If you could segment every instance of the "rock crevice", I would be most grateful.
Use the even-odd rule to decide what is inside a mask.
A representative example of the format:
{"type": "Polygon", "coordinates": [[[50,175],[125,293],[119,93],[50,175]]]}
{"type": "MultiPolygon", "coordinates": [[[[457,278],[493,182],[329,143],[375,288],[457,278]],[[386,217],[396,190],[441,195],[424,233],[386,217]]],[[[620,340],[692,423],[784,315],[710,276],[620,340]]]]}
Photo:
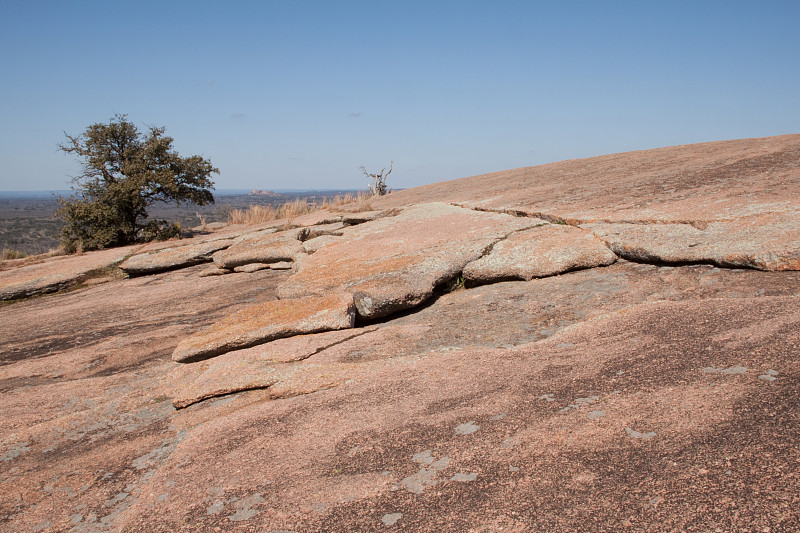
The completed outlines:
{"type": "Polygon", "coordinates": [[[504,213],[519,217],[528,217],[546,220],[553,224],[571,226],[591,232],[599,238],[619,257],[637,262],[661,265],[711,264],[728,268],[748,268],[771,271],[800,270],[800,213],[787,209],[757,214],[708,220],[698,219],[673,220],[660,218],[644,219],[569,219],[561,216],[539,212],[454,204],[481,212],[504,213]]]}

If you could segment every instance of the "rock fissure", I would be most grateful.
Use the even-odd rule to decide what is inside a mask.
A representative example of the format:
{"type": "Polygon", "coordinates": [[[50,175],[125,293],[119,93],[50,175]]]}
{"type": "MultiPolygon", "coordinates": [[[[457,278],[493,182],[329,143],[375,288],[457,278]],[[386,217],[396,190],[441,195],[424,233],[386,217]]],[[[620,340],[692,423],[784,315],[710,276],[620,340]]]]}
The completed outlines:
{"type": "Polygon", "coordinates": [[[215,400],[245,392],[268,389],[278,382],[277,380],[273,382],[249,386],[245,386],[237,388],[234,390],[219,392],[215,392],[193,398],[184,401],[178,400],[173,400],[173,405],[178,411],[208,400],[215,400]]]}
{"type": "Polygon", "coordinates": [[[777,209],[759,214],[707,219],[666,219],[662,218],[642,219],[572,219],[541,212],[528,212],[505,208],[494,208],[453,203],[460,207],[480,212],[504,213],[519,217],[539,218],[558,225],[567,225],[590,232],[605,242],[608,248],[619,257],[635,262],[666,266],[709,264],[725,268],[746,268],[762,270],[800,270],[800,218],[796,212],[777,209]]]}
{"type": "Polygon", "coordinates": [[[702,264],[711,264],[724,268],[747,268],[770,271],[800,270],[800,216],[784,213],[768,212],[764,214],[698,224],[670,224],[587,223],[581,226],[609,244],[610,248],[618,255],[632,261],[661,265],[702,264]]]}
{"type": "Polygon", "coordinates": [[[172,359],[177,362],[194,362],[214,357],[236,350],[256,346],[273,340],[301,335],[333,330],[352,329],[355,319],[355,311],[352,294],[335,292],[322,296],[312,296],[286,300],[275,300],[246,307],[179,343],[173,352],[172,359]]]}
{"type": "Polygon", "coordinates": [[[466,265],[463,276],[470,286],[487,284],[516,279],[528,281],[534,278],[543,278],[583,269],[609,265],[616,261],[617,257],[608,246],[591,233],[579,228],[568,225],[544,223],[510,233],[506,238],[495,242],[484,256],[466,265]]]}
{"type": "Polygon", "coordinates": [[[616,255],[620,258],[634,263],[659,267],[678,267],[702,265],[706,265],[735,270],[752,270],[753,267],[742,265],[719,263],[712,260],[667,260],[644,249],[640,248],[629,249],[616,245],[611,242],[605,242],[606,246],[616,255]]]}
{"type": "Polygon", "coordinates": [[[507,208],[493,208],[468,204],[452,203],[450,205],[479,212],[495,213],[500,214],[505,214],[519,218],[535,218],[544,220],[552,224],[576,226],[584,222],[579,220],[571,219],[567,219],[556,215],[540,212],[531,212],[507,208]]]}
{"type": "Polygon", "coordinates": [[[490,244],[486,246],[481,255],[476,261],[490,254],[495,247],[500,243],[508,240],[512,235],[525,231],[539,227],[542,227],[548,225],[545,223],[540,223],[532,227],[512,230],[500,238],[496,240],[490,244]]]}
{"type": "Polygon", "coordinates": [[[275,364],[284,364],[304,361],[326,350],[376,330],[378,328],[372,328],[366,327],[364,328],[360,328],[356,330],[352,330],[353,333],[339,340],[334,341],[317,348],[314,351],[290,361],[286,361],[277,363],[275,364]]]}
{"type": "MultiPolygon", "coordinates": [[[[585,224],[603,223],[610,224],[655,225],[686,224],[701,230],[706,229],[711,221],[699,219],[625,219],[595,218],[589,219],[567,218],[549,213],[534,211],[525,211],[507,208],[493,208],[468,204],[452,203],[451,205],[479,212],[506,214],[521,218],[536,218],[544,220],[552,224],[579,227],[585,224]]],[[[715,219],[714,222],[733,222],[739,219],[739,218],[723,218],[715,219]]]]}

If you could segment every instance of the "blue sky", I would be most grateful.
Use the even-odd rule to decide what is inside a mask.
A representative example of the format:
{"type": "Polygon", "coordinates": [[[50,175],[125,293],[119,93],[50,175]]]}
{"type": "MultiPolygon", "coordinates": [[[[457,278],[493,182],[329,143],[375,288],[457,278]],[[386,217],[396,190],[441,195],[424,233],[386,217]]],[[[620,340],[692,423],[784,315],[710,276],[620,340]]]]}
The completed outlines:
{"type": "Polygon", "coordinates": [[[380,1],[132,2],[96,1],[53,2],[0,0],[0,190],[66,189],[79,168],[74,159],[56,150],[64,131],[76,135],[94,122],[107,122],[115,113],[126,113],[135,124],[164,126],[182,155],[202,154],[221,170],[216,188],[364,188],[368,184],[357,167],[377,170],[395,160],[390,186],[406,187],[492,171],[602,154],[688,143],[800,132],[800,2],[673,1],[663,2],[380,1]]]}

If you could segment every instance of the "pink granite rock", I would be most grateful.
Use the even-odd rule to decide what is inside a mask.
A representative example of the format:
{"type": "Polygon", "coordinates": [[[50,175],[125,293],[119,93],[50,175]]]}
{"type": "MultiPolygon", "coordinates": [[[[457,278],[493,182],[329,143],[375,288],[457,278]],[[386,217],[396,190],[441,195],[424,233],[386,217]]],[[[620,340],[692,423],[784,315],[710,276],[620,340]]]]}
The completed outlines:
{"type": "Polygon", "coordinates": [[[325,235],[342,235],[341,230],[348,226],[347,224],[340,222],[335,222],[333,223],[316,225],[302,228],[298,235],[298,236],[301,241],[305,241],[325,235]]]}
{"type": "MultiPolygon", "coordinates": [[[[198,278],[202,265],[134,278],[107,276],[105,284],[1,305],[0,392],[3,398],[0,438],[0,530],[17,531],[534,531],[794,531],[800,520],[798,481],[800,341],[800,272],[718,268],[708,264],[667,266],[619,261],[612,265],[526,281],[502,282],[442,294],[429,304],[370,325],[377,329],[360,335],[358,328],[319,335],[358,335],[334,345],[291,337],[260,345],[262,357],[247,357],[249,348],[198,363],[176,364],[169,356],[181,340],[255,302],[268,301],[290,274],[267,269],[247,275],[198,278]],[[209,399],[175,411],[168,388],[188,401],[212,393],[209,399]],[[237,354],[251,364],[236,368],[237,354]]],[[[394,193],[370,201],[382,209],[441,199],[583,222],[657,222],[714,232],[716,223],[746,224],[690,247],[683,233],[669,247],[707,248],[723,260],[729,254],[784,267],[792,258],[778,230],[762,233],[770,224],[793,236],[791,224],[770,219],[798,212],[800,136],[783,136],[620,154],[499,173],[394,193]],[[773,239],[769,247],[747,249],[759,238],[773,239]],[[732,239],[724,253],[713,247],[732,239]]],[[[369,243],[380,262],[388,250],[413,250],[413,241],[431,238],[422,224],[416,233],[397,233],[393,248],[369,243]]],[[[388,223],[383,219],[345,230],[342,240],[300,260],[302,264],[349,242],[351,232],[388,223]]],[[[640,241],[659,251],[658,238],[626,235],[621,243],[640,241]]],[[[0,263],[0,280],[23,266],[0,263]]]]}
{"type": "MultiPolygon", "coordinates": [[[[291,270],[293,267],[293,262],[283,261],[282,262],[270,263],[269,268],[273,270],[291,270]]],[[[301,255],[297,257],[302,257],[301,255]]]]}
{"type": "Polygon", "coordinates": [[[232,270],[213,266],[201,270],[198,274],[199,277],[217,276],[229,274],[233,272],[232,270]]]}
{"type": "Polygon", "coordinates": [[[173,390],[166,391],[173,399],[173,403],[176,408],[183,408],[206,399],[242,391],[269,387],[292,376],[301,368],[297,365],[290,365],[307,359],[325,349],[372,330],[372,328],[364,330],[343,330],[303,335],[279,339],[258,346],[226,353],[212,359],[183,365],[173,380],[173,390]]]}
{"type": "Polygon", "coordinates": [[[380,219],[346,230],[342,241],[321,248],[298,265],[297,271],[279,290],[280,298],[291,298],[312,294],[323,294],[332,290],[343,290],[353,294],[359,315],[366,318],[377,318],[418,305],[430,297],[436,287],[458,275],[466,264],[482,256],[490,246],[511,232],[541,224],[541,220],[491,213],[483,213],[439,203],[412,207],[393,217],[380,219]]]}
{"type": "Polygon", "coordinates": [[[370,201],[377,208],[389,208],[435,201],[452,202],[489,210],[506,210],[576,222],[619,221],[623,220],[640,221],[681,222],[723,220],[774,212],[796,212],[796,198],[800,197],[800,173],[797,166],[800,155],[800,133],[753,139],[744,139],[667,147],[557,162],[544,165],[507,170],[442,182],[395,192],[370,201]]]}
{"type": "Polygon", "coordinates": [[[233,269],[234,272],[241,273],[249,273],[256,272],[260,270],[268,269],[272,266],[268,263],[249,263],[244,265],[238,266],[233,269]]]}
{"type": "Polygon", "coordinates": [[[303,242],[303,247],[305,252],[310,254],[315,252],[319,249],[330,244],[341,241],[343,237],[332,235],[325,235],[316,237],[303,242]]]}
{"type": "Polygon", "coordinates": [[[341,214],[335,213],[328,209],[321,209],[312,212],[285,220],[288,224],[290,221],[292,225],[303,227],[341,222],[341,214]]]}
{"type": "Polygon", "coordinates": [[[6,270],[0,271],[0,301],[17,299],[38,294],[53,292],[79,283],[95,272],[115,266],[137,250],[138,246],[127,247],[88,252],[80,255],[58,256],[47,258],[37,263],[15,266],[6,270]]]}
{"type": "Polygon", "coordinates": [[[343,211],[337,211],[338,208],[331,211],[331,216],[319,222],[319,224],[342,223],[349,226],[356,225],[375,220],[388,216],[392,216],[397,213],[394,209],[386,210],[352,211],[347,211],[348,206],[342,206],[343,211]]]}
{"type": "Polygon", "coordinates": [[[363,329],[328,332],[277,340],[254,348],[230,352],[210,360],[192,363],[177,371],[165,392],[171,396],[175,407],[181,409],[207,399],[250,390],[265,389],[271,398],[285,398],[316,392],[365,378],[379,368],[400,367],[411,364],[427,356],[419,353],[396,359],[386,355],[395,353],[399,346],[395,343],[423,334],[427,327],[411,325],[382,328],[371,326],[363,329]],[[368,347],[379,348],[373,357],[350,356],[368,347]]]}
{"type": "MultiPolygon", "coordinates": [[[[142,490],[142,494],[121,520],[127,530],[146,526],[155,516],[165,529],[177,529],[190,516],[206,529],[223,528],[238,509],[232,504],[246,494],[261,494],[265,499],[247,524],[254,529],[302,531],[368,531],[383,528],[382,517],[394,512],[423,520],[420,531],[497,530],[583,530],[587,519],[607,530],[630,530],[629,516],[647,529],[664,530],[697,522],[723,529],[727,522],[746,530],[755,524],[792,525],[798,513],[779,496],[795,493],[792,449],[797,422],[792,415],[792,387],[759,380],[756,369],[730,376],[703,373],[704,366],[726,368],[744,364],[795,372],[799,364],[789,356],[793,340],[777,333],[797,324],[797,300],[792,298],[719,300],[642,304],[570,328],[542,342],[509,350],[487,349],[457,350],[426,357],[351,363],[355,378],[325,389],[322,371],[308,375],[319,392],[272,401],[272,388],[180,411],[176,418],[190,429],[142,490]],[[756,356],[745,340],[753,327],[776,342],[756,356]],[[709,506],[720,503],[720,493],[736,505],[717,514],[686,507],[686,501],[709,506]],[[623,518],[611,503],[622,500],[631,511],[623,518]],[[168,507],[156,505],[162,493],[174,503],[168,507]]],[[[330,371],[341,373],[341,363],[330,371]]]]}
{"type": "Polygon", "coordinates": [[[302,244],[299,238],[300,230],[293,229],[280,232],[274,232],[267,230],[245,234],[235,240],[227,249],[214,253],[213,258],[215,264],[220,267],[227,268],[233,268],[250,263],[270,263],[282,261],[292,261],[298,253],[303,252],[302,244]]]}
{"type": "Polygon", "coordinates": [[[589,232],[569,226],[550,224],[544,225],[512,234],[507,238],[495,244],[487,255],[470,263],[464,268],[463,275],[467,281],[481,283],[507,279],[516,279],[529,280],[535,277],[544,277],[572,270],[608,265],[616,261],[617,257],[602,241],[589,232]]]}
{"type": "Polygon", "coordinates": [[[800,295],[800,279],[780,278],[778,273],[749,273],[699,265],[680,268],[659,267],[623,261],[604,269],[588,269],[553,278],[542,278],[527,282],[498,283],[444,294],[433,304],[418,312],[394,318],[370,327],[279,339],[252,348],[233,351],[211,359],[183,365],[171,373],[170,384],[165,391],[176,407],[182,408],[206,399],[258,388],[269,388],[270,397],[287,397],[311,392],[357,379],[374,361],[437,357],[450,351],[471,348],[509,348],[542,340],[563,330],[646,301],[670,300],[679,301],[720,298],[738,298],[740,294],[758,294],[756,287],[774,285],[774,280],[783,279],[782,284],[762,293],[764,297],[800,295]]]}
{"type": "Polygon", "coordinates": [[[738,219],[697,224],[656,224],[600,223],[582,225],[605,241],[618,255],[635,261],[667,263],[712,263],[720,266],[756,268],[762,270],[800,270],[800,211],[793,213],[773,213],[744,217],[738,219]]]}
{"type": "Polygon", "coordinates": [[[165,271],[211,261],[211,255],[230,246],[235,241],[232,239],[218,239],[160,249],[156,251],[136,254],[125,260],[119,267],[129,275],[142,275],[165,271]]]}
{"type": "Polygon", "coordinates": [[[237,349],[245,348],[280,338],[303,334],[332,330],[344,329],[353,327],[355,316],[352,295],[341,293],[329,293],[323,296],[314,296],[288,300],[272,301],[247,307],[182,341],[173,352],[172,359],[177,362],[186,362],[204,359],[237,349]]]}
{"type": "Polygon", "coordinates": [[[342,213],[342,222],[348,225],[356,225],[376,220],[388,216],[392,216],[397,213],[390,211],[371,210],[373,211],[351,212],[342,213]]]}

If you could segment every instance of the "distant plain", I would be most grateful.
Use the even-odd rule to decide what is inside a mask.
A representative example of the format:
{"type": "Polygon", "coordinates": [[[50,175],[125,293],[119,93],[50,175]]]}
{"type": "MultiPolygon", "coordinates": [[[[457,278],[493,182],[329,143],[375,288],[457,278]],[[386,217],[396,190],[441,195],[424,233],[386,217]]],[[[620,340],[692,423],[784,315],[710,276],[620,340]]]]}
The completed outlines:
{"type": "MultiPolygon", "coordinates": [[[[44,253],[59,246],[59,232],[63,222],[54,217],[57,207],[56,194],[40,191],[17,191],[13,192],[0,192],[0,249],[11,249],[30,255],[44,253]]],[[[349,190],[299,191],[287,191],[274,195],[255,195],[243,190],[222,190],[215,193],[216,203],[205,206],[198,206],[189,204],[179,205],[158,203],[153,205],[149,211],[151,219],[162,219],[179,222],[185,230],[207,223],[227,221],[229,213],[235,209],[246,209],[252,205],[267,205],[278,206],[296,199],[304,199],[310,203],[319,203],[325,199],[353,192],[349,190]]],[[[67,192],[58,192],[63,196],[67,196],[67,192]]]]}

